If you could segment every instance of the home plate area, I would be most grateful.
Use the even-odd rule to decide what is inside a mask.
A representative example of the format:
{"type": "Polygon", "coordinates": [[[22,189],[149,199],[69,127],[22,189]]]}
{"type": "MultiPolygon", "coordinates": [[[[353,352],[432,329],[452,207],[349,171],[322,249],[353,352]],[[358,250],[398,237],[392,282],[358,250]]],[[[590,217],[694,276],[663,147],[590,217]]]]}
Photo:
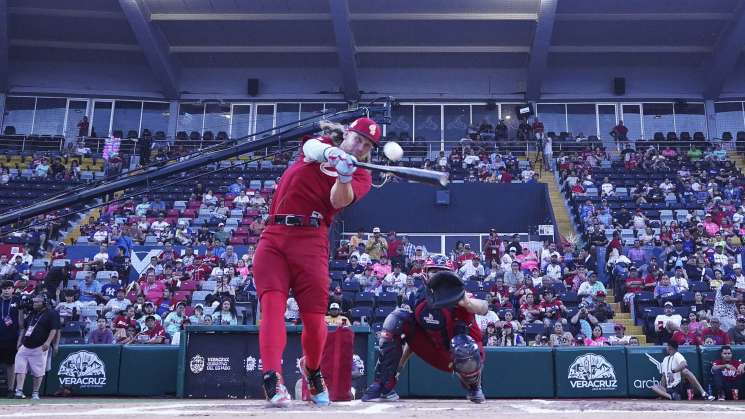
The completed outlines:
{"type": "Polygon", "coordinates": [[[213,418],[233,418],[237,416],[298,418],[321,414],[335,416],[361,415],[367,418],[461,418],[465,415],[476,417],[505,417],[566,419],[586,416],[594,419],[607,418],[627,419],[632,411],[635,416],[644,415],[645,419],[670,418],[682,419],[714,415],[726,417],[745,417],[745,404],[726,402],[711,403],[705,402],[677,402],[627,399],[623,400],[488,400],[485,404],[477,405],[459,400],[420,399],[402,400],[397,402],[369,404],[358,401],[335,403],[327,408],[317,408],[302,402],[294,402],[288,409],[272,409],[264,407],[264,402],[249,400],[171,400],[103,399],[86,398],[82,399],[49,400],[33,403],[8,400],[0,403],[0,418],[11,417],[44,418],[73,416],[78,417],[104,417],[108,419],[127,418],[143,416],[172,417],[201,416],[213,418]]]}

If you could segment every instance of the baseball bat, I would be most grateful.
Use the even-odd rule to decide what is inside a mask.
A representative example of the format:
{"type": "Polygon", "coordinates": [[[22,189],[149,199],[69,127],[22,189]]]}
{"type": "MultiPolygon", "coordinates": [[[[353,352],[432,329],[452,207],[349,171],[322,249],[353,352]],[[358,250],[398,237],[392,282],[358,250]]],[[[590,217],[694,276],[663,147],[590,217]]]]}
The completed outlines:
{"type": "Polygon", "coordinates": [[[430,170],[406,167],[380,165],[376,164],[362,162],[358,162],[354,165],[373,171],[388,172],[405,179],[437,186],[445,187],[449,182],[449,177],[448,173],[430,170]]]}

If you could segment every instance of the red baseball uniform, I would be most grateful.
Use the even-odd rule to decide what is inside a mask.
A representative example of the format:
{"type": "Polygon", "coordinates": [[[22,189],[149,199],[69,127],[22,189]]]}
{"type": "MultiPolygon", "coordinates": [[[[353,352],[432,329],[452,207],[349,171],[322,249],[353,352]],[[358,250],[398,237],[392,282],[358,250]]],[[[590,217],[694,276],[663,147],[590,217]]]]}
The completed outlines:
{"type": "MultiPolygon", "coordinates": [[[[315,214],[323,217],[320,227],[301,227],[277,225],[269,225],[262,234],[254,256],[254,272],[256,285],[259,297],[267,291],[280,291],[286,294],[292,289],[301,312],[312,312],[325,314],[327,310],[329,282],[328,262],[329,258],[328,228],[339,209],[334,208],[330,200],[331,189],[336,181],[337,174],[329,164],[305,161],[301,150],[298,160],[284,172],[276,190],[269,212],[270,219],[276,215],[298,215],[307,218],[315,214]]],[[[353,176],[352,186],[355,201],[360,199],[370,191],[372,179],[369,170],[356,170],[353,176]]],[[[332,145],[331,139],[327,137],[319,137],[322,142],[332,145]]]]}
{"type": "MultiPolygon", "coordinates": [[[[281,357],[286,344],[286,332],[284,318],[287,298],[291,289],[298,305],[303,325],[301,340],[306,368],[313,370],[319,368],[327,331],[324,319],[328,304],[330,279],[328,269],[329,253],[328,228],[339,209],[334,208],[331,202],[331,191],[338,177],[334,167],[327,162],[306,161],[302,150],[297,161],[284,172],[278,185],[269,212],[269,220],[274,221],[276,216],[299,216],[304,222],[303,226],[289,226],[270,223],[261,234],[255,253],[253,271],[261,305],[260,350],[264,373],[274,370],[281,374],[281,357]],[[306,225],[311,218],[320,220],[318,227],[306,225]]],[[[353,173],[351,184],[355,201],[360,199],[370,191],[372,181],[370,171],[359,169],[353,173]]],[[[371,120],[371,124],[360,124],[370,131],[362,135],[371,134],[375,143],[380,137],[375,135],[378,128],[371,120]]],[[[332,139],[320,136],[319,141],[333,146],[332,139]]]]}
{"type": "Polygon", "coordinates": [[[407,343],[413,352],[423,360],[437,369],[448,372],[452,372],[452,354],[450,348],[450,341],[456,334],[456,323],[464,322],[467,328],[465,332],[472,337],[479,347],[483,361],[484,354],[481,331],[475,319],[475,315],[460,307],[449,309],[433,309],[429,308],[426,301],[422,301],[414,308],[414,321],[406,324],[404,331],[407,343]]]}

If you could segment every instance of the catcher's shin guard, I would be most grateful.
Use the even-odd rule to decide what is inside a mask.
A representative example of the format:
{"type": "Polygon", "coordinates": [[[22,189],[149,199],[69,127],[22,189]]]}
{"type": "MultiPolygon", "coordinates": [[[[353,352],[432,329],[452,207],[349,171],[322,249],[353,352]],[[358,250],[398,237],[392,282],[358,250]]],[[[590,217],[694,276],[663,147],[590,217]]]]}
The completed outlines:
{"type": "Polygon", "coordinates": [[[384,391],[389,391],[395,388],[397,380],[396,376],[398,371],[398,367],[403,354],[403,342],[401,336],[404,330],[404,325],[412,319],[411,313],[405,310],[397,309],[388,315],[383,324],[383,328],[380,334],[378,353],[378,358],[375,369],[375,382],[380,384],[384,391]]]}
{"type": "Polygon", "coordinates": [[[481,380],[482,362],[480,350],[478,346],[471,336],[464,334],[457,334],[451,341],[451,351],[453,358],[453,369],[463,386],[468,392],[468,400],[477,403],[481,403],[485,400],[481,387],[481,380]]]}

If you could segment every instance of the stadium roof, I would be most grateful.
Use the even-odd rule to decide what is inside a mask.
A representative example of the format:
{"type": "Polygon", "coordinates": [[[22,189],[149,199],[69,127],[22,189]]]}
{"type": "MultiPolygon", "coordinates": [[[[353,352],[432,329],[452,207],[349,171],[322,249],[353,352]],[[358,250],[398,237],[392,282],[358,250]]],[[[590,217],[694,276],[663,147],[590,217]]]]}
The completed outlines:
{"type": "Polygon", "coordinates": [[[31,60],[38,58],[78,61],[136,63],[147,62],[166,91],[175,89],[179,71],[191,67],[338,67],[343,73],[345,92],[352,97],[356,91],[356,73],[359,68],[400,67],[526,68],[528,97],[540,92],[540,79],[554,66],[710,66],[707,87],[714,95],[741,59],[745,40],[745,20],[742,0],[414,0],[367,0],[363,1],[315,0],[0,0],[7,3],[9,59],[31,60]]]}

